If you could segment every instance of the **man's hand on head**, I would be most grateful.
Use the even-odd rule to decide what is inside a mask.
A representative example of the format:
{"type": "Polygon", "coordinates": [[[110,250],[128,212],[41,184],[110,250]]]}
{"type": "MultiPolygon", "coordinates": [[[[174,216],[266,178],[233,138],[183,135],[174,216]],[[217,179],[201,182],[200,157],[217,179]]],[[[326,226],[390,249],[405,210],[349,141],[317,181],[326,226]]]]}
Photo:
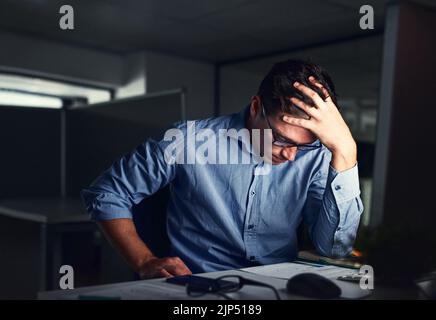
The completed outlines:
{"type": "Polygon", "coordinates": [[[313,102],[313,106],[309,105],[297,98],[291,96],[291,102],[306,112],[310,117],[310,119],[303,119],[290,116],[285,116],[281,119],[289,124],[305,128],[313,132],[318,138],[332,153],[332,159],[331,164],[333,168],[339,172],[352,168],[357,163],[357,149],[356,144],[348,127],[342,117],[338,109],[329,95],[327,90],[312,76],[308,78],[312,84],[320,88],[324,96],[324,99],[316,92],[310,88],[298,82],[294,82],[294,87],[310,98],[313,102]]]}
{"type": "Polygon", "coordinates": [[[172,257],[162,258],[152,257],[144,262],[139,268],[138,273],[141,279],[145,279],[166,277],[166,278],[174,276],[185,275],[193,274],[192,273],[182,260],[178,257],[172,257]]]}

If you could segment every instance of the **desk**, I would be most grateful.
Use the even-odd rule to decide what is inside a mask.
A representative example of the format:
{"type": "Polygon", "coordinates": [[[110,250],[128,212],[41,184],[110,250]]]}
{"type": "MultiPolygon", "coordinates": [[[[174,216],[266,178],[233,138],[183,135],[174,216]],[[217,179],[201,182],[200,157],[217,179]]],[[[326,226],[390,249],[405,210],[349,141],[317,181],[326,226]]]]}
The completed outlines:
{"type": "MultiPolygon", "coordinates": [[[[80,295],[115,297],[131,300],[152,300],[156,299],[161,300],[190,299],[194,300],[201,299],[224,299],[214,294],[210,294],[197,298],[188,297],[185,287],[178,285],[167,283],[163,278],[159,279],[144,280],[89,287],[85,287],[72,290],[62,290],[42,292],[38,293],[38,299],[47,300],[53,300],[78,299],[80,295]]],[[[209,278],[216,278],[223,275],[236,275],[270,284],[277,289],[282,299],[304,299],[304,297],[295,296],[287,293],[286,288],[287,280],[247,272],[248,269],[230,270],[198,274],[209,278]]],[[[261,300],[276,299],[271,289],[253,286],[245,286],[240,291],[228,295],[235,299],[263,299],[261,300]]],[[[369,294],[360,289],[358,284],[335,280],[335,281],[341,288],[343,292],[354,292],[361,297],[369,294]]],[[[297,264],[291,263],[272,265],[277,266],[283,265],[290,268],[297,264]]],[[[351,272],[348,270],[344,269],[344,272],[351,272]]]]}
{"type": "Polygon", "coordinates": [[[90,231],[96,230],[95,224],[91,222],[79,198],[30,198],[18,198],[4,199],[0,200],[0,216],[31,222],[38,224],[39,230],[39,244],[40,256],[38,277],[39,279],[39,290],[47,290],[52,288],[58,276],[57,270],[61,263],[61,242],[60,238],[63,233],[73,232],[90,231]]]}

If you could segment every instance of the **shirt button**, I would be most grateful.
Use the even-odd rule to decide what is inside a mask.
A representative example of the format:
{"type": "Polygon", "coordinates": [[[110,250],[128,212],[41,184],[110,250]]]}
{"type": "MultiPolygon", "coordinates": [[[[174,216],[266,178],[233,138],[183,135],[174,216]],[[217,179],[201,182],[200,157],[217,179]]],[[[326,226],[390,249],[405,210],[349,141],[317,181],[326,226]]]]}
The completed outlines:
{"type": "Polygon", "coordinates": [[[249,231],[250,230],[254,228],[254,226],[255,225],[251,224],[249,225],[248,226],[249,231]]]}
{"type": "Polygon", "coordinates": [[[341,188],[341,186],[340,185],[336,185],[335,188],[335,190],[340,190],[341,188]]]}
{"type": "Polygon", "coordinates": [[[251,191],[251,195],[253,196],[257,193],[255,191],[251,191]]]}

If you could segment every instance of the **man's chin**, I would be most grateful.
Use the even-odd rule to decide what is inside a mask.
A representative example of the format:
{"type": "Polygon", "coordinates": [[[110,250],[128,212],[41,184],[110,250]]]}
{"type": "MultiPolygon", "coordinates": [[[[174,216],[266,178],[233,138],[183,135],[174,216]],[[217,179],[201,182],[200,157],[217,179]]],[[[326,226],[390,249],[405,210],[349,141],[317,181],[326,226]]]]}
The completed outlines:
{"type": "Polygon", "coordinates": [[[288,160],[281,159],[275,158],[277,157],[272,157],[272,159],[271,164],[274,165],[278,165],[283,163],[287,161],[288,160]]]}

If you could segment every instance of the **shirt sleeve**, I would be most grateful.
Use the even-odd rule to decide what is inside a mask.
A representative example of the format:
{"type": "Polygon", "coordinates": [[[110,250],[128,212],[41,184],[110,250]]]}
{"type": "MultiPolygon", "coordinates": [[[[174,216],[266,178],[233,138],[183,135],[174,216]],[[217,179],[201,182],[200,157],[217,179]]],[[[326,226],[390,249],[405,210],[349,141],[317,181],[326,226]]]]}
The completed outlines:
{"type": "Polygon", "coordinates": [[[81,195],[87,210],[93,220],[108,220],[120,218],[132,218],[132,206],[138,203],[143,199],[151,195],[169,183],[175,177],[175,164],[170,164],[165,159],[164,150],[166,143],[163,141],[158,141],[150,139],[140,145],[132,152],[124,156],[113,164],[110,168],[103,172],[89,187],[82,190],[81,195]]]}
{"type": "Polygon", "coordinates": [[[347,256],[352,250],[360,220],[361,213],[363,212],[363,206],[360,196],[358,169],[357,163],[355,166],[342,172],[337,172],[334,168],[329,165],[327,170],[320,170],[310,186],[303,214],[304,219],[309,228],[310,234],[313,242],[319,253],[326,256],[339,257],[347,256]]]}

